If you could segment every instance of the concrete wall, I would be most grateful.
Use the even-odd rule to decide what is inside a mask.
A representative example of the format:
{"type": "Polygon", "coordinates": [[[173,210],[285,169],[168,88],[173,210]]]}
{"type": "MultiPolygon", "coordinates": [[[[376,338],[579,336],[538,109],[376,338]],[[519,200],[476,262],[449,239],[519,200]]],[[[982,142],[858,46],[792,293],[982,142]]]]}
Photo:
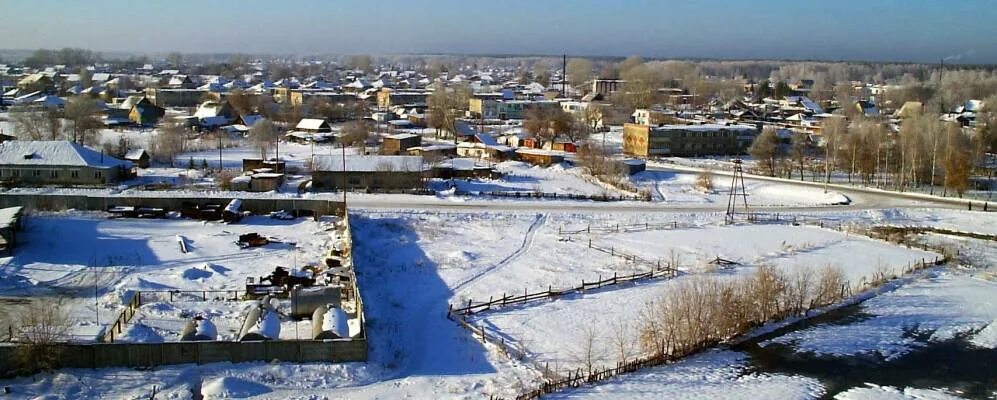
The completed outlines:
{"type": "MultiPolygon", "coordinates": [[[[0,194],[0,208],[23,206],[26,211],[59,211],[69,209],[105,211],[109,206],[137,206],[161,208],[171,211],[180,211],[183,202],[190,202],[199,204],[218,203],[224,206],[235,197],[158,197],[103,195],[22,194],[0,194]]],[[[344,208],[342,202],[316,199],[246,198],[242,200],[242,210],[261,214],[282,210],[311,210],[316,216],[327,215],[343,215],[344,208]]]]}
{"type": "MultiPolygon", "coordinates": [[[[58,368],[149,367],[153,366],[194,363],[270,361],[275,360],[290,362],[362,362],[368,359],[366,339],[338,339],[334,340],[287,340],[252,342],[229,342],[225,341],[207,342],[124,343],[70,344],[55,344],[52,349],[58,356],[58,368]]],[[[20,364],[15,354],[17,346],[0,346],[0,376],[12,376],[18,373],[32,373],[32,367],[20,364]]]]}

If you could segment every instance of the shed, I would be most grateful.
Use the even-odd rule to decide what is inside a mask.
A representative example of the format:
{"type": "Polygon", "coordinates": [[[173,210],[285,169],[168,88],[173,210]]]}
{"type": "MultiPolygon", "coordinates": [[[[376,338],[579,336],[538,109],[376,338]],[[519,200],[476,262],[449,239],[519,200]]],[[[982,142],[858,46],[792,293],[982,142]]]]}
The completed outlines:
{"type": "Polygon", "coordinates": [[[16,244],[16,232],[21,229],[21,219],[24,208],[19,206],[0,209],[0,254],[7,256],[13,256],[13,248],[16,244]]]}
{"type": "Polygon", "coordinates": [[[550,151],[524,148],[521,148],[515,152],[521,160],[528,163],[545,167],[554,164],[562,162],[564,158],[562,154],[550,151]]]}
{"type": "Polygon", "coordinates": [[[124,158],[125,160],[130,161],[138,167],[141,168],[148,168],[150,164],[150,156],[145,149],[132,149],[127,152],[124,158]]]}
{"type": "Polygon", "coordinates": [[[421,144],[421,136],[414,134],[406,133],[402,133],[384,137],[382,142],[381,153],[387,155],[400,155],[407,154],[409,149],[420,146],[421,144]]]}
{"type": "Polygon", "coordinates": [[[250,191],[255,192],[273,191],[278,189],[282,183],[284,178],[284,174],[269,172],[267,173],[258,173],[251,175],[250,191]]]}

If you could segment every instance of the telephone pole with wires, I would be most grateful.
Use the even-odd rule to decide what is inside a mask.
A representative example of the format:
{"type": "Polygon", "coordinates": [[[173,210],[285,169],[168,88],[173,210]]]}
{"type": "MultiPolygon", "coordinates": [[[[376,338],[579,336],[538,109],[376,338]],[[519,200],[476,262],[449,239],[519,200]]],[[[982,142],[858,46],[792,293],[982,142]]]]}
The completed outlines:
{"type": "Polygon", "coordinates": [[[749,210],[747,200],[747,195],[744,182],[742,159],[733,159],[733,172],[728,199],[725,220],[725,224],[731,224],[735,222],[737,211],[737,203],[738,197],[742,198],[745,215],[749,215],[749,210]]]}

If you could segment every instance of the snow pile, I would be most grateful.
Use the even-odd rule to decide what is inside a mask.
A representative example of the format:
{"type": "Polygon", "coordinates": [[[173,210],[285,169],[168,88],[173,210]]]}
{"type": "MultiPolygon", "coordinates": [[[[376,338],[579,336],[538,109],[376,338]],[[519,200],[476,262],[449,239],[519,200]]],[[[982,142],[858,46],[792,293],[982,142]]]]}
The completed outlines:
{"type": "Polygon", "coordinates": [[[215,325],[209,320],[201,318],[194,321],[195,325],[194,336],[197,337],[209,338],[213,339],[217,338],[217,329],[215,325]]]}
{"type": "Polygon", "coordinates": [[[351,336],[347,316],[343,310],[337,307],[330,306],[326,312],[322,320],[322,330],[325,331],[334,333],[341,338],[347,338],[351,336]]]}
{"type": "Polygon", "coordinates": [[[833,399],[840,400],[957,400],[961,398],[939,390],[928,389],[906,388],[902,390],[893,387],[871,384],[867,384],[867,387],[861,387],[853,388],[838,394],[833,399]]]}
{"type": "Polygon", "coordinates": [[[205,400],[233,398],[247,398],[272,392],[272,389],[264,385],[255,382],[233,377],[221,377],[205,382],[201,389],[201,393],[205,400]]]}

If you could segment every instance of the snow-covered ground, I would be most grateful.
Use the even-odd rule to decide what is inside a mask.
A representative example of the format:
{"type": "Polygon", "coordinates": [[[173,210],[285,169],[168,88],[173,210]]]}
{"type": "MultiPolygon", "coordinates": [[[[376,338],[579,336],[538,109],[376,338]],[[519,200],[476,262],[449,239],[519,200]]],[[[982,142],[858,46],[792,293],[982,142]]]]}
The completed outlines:
{"type": "MultiPolygon", "coordinates": [[[[465,192],[537,192],[594,196],[607,195],[612,196],[629,195],[618,190],[600,185],[592,178],[584,175],[583,169],[566,163],[556,164],[549,167],[541,167],[518,161],[505,161],[494,165],[496,170],[504,175],[498,179],[459,179],[453,180],[458,191],[465,192]]],[[[450,179],[440,183],[450,183],[450,179]]]]}
{"type": "MultiPolygon", "coordinates": [[[[652,200],[673,204],[696,203],[712,203],[727,204],[732,179],[725,176],[712,176],[713,188],[709,190],[703,190],[696,185],[698,174],[667,171],[643,171],[630,178],[638,187],[648,190],[652,195],[652,200]]],[[[748,194],[747,199],[748,205],[761,206],[811,206],[848,204],[851,200],[839,192],[831,191],[826,193],[820,188],[798,187],[776,182],[758,181],[747,179],[744,183],[744,192],[748,194]]]]}
{"type": "Polygon", "coordinates": [[[910,352],[934,342],[945,341],[964,336],[971,345],[982,348],[997,349],[997,284],[997,258],[997,243],[976,239],[957,238],[940,235],[926,235],[925,240],[940,245],[952,245],[960,249],[960,259],[967,261],[974,267],[933,272],[929,276],[873,298],[862,304],[862,311],[870,317],[845,325],[819,325],[772,339],[770,343],[790,344],[796,351],[835,356],[869,353],[877,354],[887,360],[899,358],[910,352]]]}
{"type": "Polygon", "coordinates": [[[602,384],[554,394],[546,398],[555,399],[705,399],[774,399],[797,400],[821,398],[825,390],[816,379],[799,376],[750,372],[750,367],[743,353],[717,350],[694,356],[671,365],[658,367],[612,379],[602,384]]]}
{"type": "MultiPolygon", "coordinates": [[[[872,279],[876,273],[902,274],[903,268],[923,258],[933,259],[937,254],[902,247],[845,233],[805,226],[777,225],[736,226],[705,226],[697,228],[594,235],[593,244],[652,260],[677,260],[681,270],[695,274],[712,271],[720,276],[751,275],[759,265],[771,265],[788,273],[800,268],[816,269],[828,265],[839,266],[852,286],[872,279]],[[717,267],[708,263],[718,257],[740,263],[731,269],[716,271],[717,267]]],[[[538,361],[567,369],[578,368],[592,358],[598,368],[612,367],[618,361],[639,355],[636,347],[638,323],[647,307],[680,282],[695,275],[684,275],[672,280],[643,283],[621,289],[569,297],[561,300],[488,313],[473,320],[513,342],[538,361]]],[[[580,249],[574,251],[580,255],[603,254],[587,248],[587,244],[581,243],[580,249]]],[[[517,272],[514,276],[530,276],[528,271],[517,272]]],[[[591,282],[598,278],[591,272],[587,279],[591,282]]],[[[548,251],[539,249],[541,253],[557,252],[556,247],[548,251]]],[[[651,266],[642,266],[645,272],[651,266]]],[[[602,271],[602,277],[611,276],[602,271]]]]}
{"type": "MultiPolygon", "coordinates": [[[[16,256],[0,259],[0,286],[5,294],[18,296],[53,295],[63,299],[73,310],[74,335],[80,340],[92,340],[101,327],[110,322],[133,291],[202,290],[243,291],[247,277],[268,275],[276,265],[292,268],[319,263],[330,239],[324,231],[332,221],[331,217],[318,222],[302,218],[290,222],[263,217],[250,217],[237,224],[179,219],[108,219],[101,213],[66,212],[28,216],[24,221],[25,229],[18,237],[16,256]],[[252,249],[242,249],[236,244],[239,234],[255,232],[283,241],[252,249]],[[184,237],[189,252],[181,253],[176,235],[184,237]],[[99,295],[95,302],[95,290],[99,295]]],[[[136,331],[136,338],[147,336],[136,331]]]]}
{"type": "Polygon", "coordinates": [[[859,387],[850,389],[835,396],[835,400],[956,400],[962,398],[939,389],[932,389],[906,388],[902,389],[886,386],[881,386],[873,384],[868,384],[864,387],[859,387]]]}
{"type": "MultiPolygon", "coordinates": [[[[566,235],[563,230],[600,226],[677,222],[694,227],[646,232],[591,234],[593,243],[656,259],[680,258],[686,273],[750,274],[758,264],[769,264],[786,269],[837,264],[853,279],[877,272],[880,264],[901,264],[933,255],[831,230],[785,225],[721,226],[723,216],[713,213],[679,213],[490,211],[370,210],[355,212],[352,218],[355,241],[354,255],[360,287],[365,300],[371,359],[368,363],[336,364],[278,364],[256,363],[161,367],[147,372],[123,369],[69,370],[4,381],[19,396],[148,398],[152,385],[158,385],[162,398],[187,399],[192,387],[215,399],[226,395],[258,399],[375,398],[479,398],[494,394],[509,398],[537,383],[539,375],[530,364],[506,358],[493,345],[483,345],[445,316],[447,305],[518,292],[577,285],[580,281],[645,270],[644,266],[587,247],[588,234],[566,235]],[[713,270],[703,263],[718,256],[743,263],[733,269],[713,270]]],[[[327,244],[322,222],[300,220],[285,222],[253,217],[244,224],[229,225],[181,220],[107,220],[88,214],[66,213],[29,217],[21,253],[3,266],[3,286],[12,293],[50,292],[44,289],[56,282],[77,282],[91,297],[81,303],[79,315],[93,313],[92,282],[84,280],[90,258],[118,260],[103,296],[102,322],[129,287],[240,288],[246,276],[265,275],[275,265],[302,265],[327,244]],[[231,243],[239,233],[255,231],[296,241],[298,246],[240,250],[231,243]],[[185,235],[194,250],[186,256],[176,250],[175,234],[185,235]]],[[[577,365],[588,327],[594,327],[602,365],[615,363],[619,351],[613,340],[617,329],[634,335],[636,325],[616,325],[619,320],[635,321],[642,305],[665,292],[675,281],[647,281],[486,314],[478,322],[528,350],[532,361],[551,361],[551,369],[577,365]]],[[[619,377],[605,384],[557,394],[553,398],[749,398],[810,399],[825,396],[825,390],[816,378],[753,371],[746,355],[729,351],[713,351],[670,365],[619,377]]],[[[947,222],[964,230],[985,230],[991,216],[955,211],[891,210],[814,212],[809,214],[849,223],[872,223],[923,219],[947,222]]],[[[185,310],[233,317],[218,328],[221,334],[231,335],[241,310],[239,303],[197,302],[174,308],[157,306],[135,317],[158,329],[129,332],[136,339],[148,335],[170,341],[177,326],[167,321],[185,310]]],[[[987,317],[955,306],[939,326],[983,327],[987,317]]],[[[950,290],[965,293],[987,275],[978,274],[950,290]]],[[[924,281],[911,286],[929,297],[936,292],[918,287],[924,281]]],[[[281,335],[292,335],[293,326],[286,325],[281,335]]],[[[903,287],[882,296],[899,296],[903,287]]],[[[980,285],[975,296],[987,296],[980,285]]],[[[968,249],[979,244],[962,243],[968,249]]]]}

